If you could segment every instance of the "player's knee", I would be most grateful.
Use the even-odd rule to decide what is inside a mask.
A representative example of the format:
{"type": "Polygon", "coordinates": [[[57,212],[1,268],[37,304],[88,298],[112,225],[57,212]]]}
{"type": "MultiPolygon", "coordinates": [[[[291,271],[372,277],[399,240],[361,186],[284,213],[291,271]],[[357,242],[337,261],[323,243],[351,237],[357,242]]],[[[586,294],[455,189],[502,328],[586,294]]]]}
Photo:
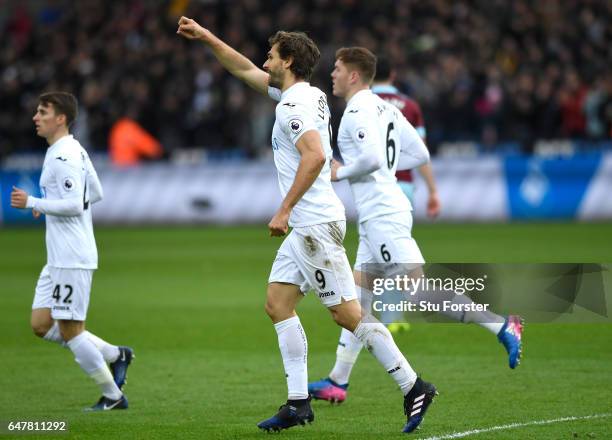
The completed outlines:
{"type": "Polygon", "coordinates": [[[60,332],[61,336],[64,341],[69,341],[80,334],[83,330],[77,326],[70,325],[66,325],[62,326],[60,323],[60,332]]]}
{"type": "Polygon", "coordinates": [[[32,322],[31,325],[32,330],[35,336],[42,338],[47,334],[50,329],[52,324],[50,326],[46,323],[36,322],[32,322]]]}
{"type": "Polygon", "coordinates": [[[270,317],[273,322],[279,322],[289,318],[293,315],[293,309],[285,304],[281,302],[271,301],[269,298],[266,302],[265,307],[266,314],[270,317]]]}
{"type": "Polygon", "coordinates": [[[277,321],[281,313],[281,309],[282,309],[279,304],[275,302],[268,299],[265,304],[265,311],[268,316],[274,321],[277,321]]]}
{"type": "Polygon", "coordinates": [[[295,315],[295,308],[290,304],[283,301],[274,300],[269,297],[266,301],[265,309],[267,314],[273,322],[280,322],[290,318],[295,315]]]}
{"type": "Polygon", "coordinates": [[[342,327],[352,332],[357,326],[360,320],[359,316],[353,316],[345,311],[331,310],[332,317],[337,324],[342,327]]]}
{"type": "Polygon", "coordinates": [[[49,309],[33,309],[30,318],[30,322],[31,328],[34,334],[39,337],[43,337],[47,334],[54,324],[55,322],[51,316],[49,309]]]}
{"type": "Polygon", "coordinates": [[[336,306],[330,307],[329,309],[333,319],[338,325],[352,332],[358,325],[362,318],[361,308],[359,302],[355,300],[353,300],[346,302],[342,301],[342,303],[336,306]]]}
{"type": "Polygon", "coordinates": [[[54,324],[53,318],[52,320],[50,316],[49,317],[39,314],[33,313],[30,322],[33,333],[38,337],[43,338],[48,332],[54,324]]]}
{"type": "Polygon", "coordinates": [[[295,309],[302,296],[298,286],[286,284],[270,283],[268,287],[266,298],[265,311],[275,324],[295,316],[295,309]]]}
{"type": "Polygon", "coordinates": [[[269,302],[271,301],[267,300],[264,307],[266,313],[269,317],[273,319],[274,311],[274,305],[269,302]]]}
{"type": "Polygon", "coordinates": [[[345,316],[338,314],[332,316],[337,325],[350,331],[351,331],[355,328],[349,328],[350,326],[350,320],[345,316]]]}
{"type": "Polygon", "coordinates": [[[64,341],[69,341],[84,331],[84,323],[76,321],[59,321],[59,328],[61,336],[64,341]]]}
{"type": "Polygon", "coordinates": [[[72,329],[68,329],[64,328],[63,330],[60,326],[60,334],[63,340],[65,341],[69,341],[75,337],[78,336],[79,333],[78,333],[72,329]]]}

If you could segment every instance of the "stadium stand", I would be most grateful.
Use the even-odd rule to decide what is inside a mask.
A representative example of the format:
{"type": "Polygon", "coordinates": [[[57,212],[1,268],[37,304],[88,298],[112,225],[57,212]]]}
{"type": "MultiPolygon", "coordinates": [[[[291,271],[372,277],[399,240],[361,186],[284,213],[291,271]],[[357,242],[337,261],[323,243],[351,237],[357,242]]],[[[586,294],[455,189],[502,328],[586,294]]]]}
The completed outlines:
{"type": "MultiPolygon", "coordinates": [[[[413,0],[362,2],[353,0],[271,1],[142,1],[107,2],[102,0],[4,2],[0,16],[0,51],[0,156],[33,149],[38,145],[29,116],[35,107],[37,94],[53,88],[75,92],[81,104],[81,115],[75,128],[77,136],[88,149],[107,150],[110,127],[129,113],[169,151],[188,146],[202,146],[213,150],[240,147],[251,157],[266,152],[274,104],[241,85],[218,66],[203,47],[188,43],[175,36],[177,15],[194,16],[248,56],[263,63],[269,34],[276,28],[305,30],[319,43],[323,55],[313,82],[329,92],[334,50],[343,45],[361,45],[391,54],[399,70],[399,87],[420,102],[425,112],[430,148],[449,141],[474,141],[491,150],[508,141],[529,152],[538,139],[568,139],[599,140],[612,138],[612,45],[612,3],[604,0],[551,0],[546,2],[487,0],[468,1],[444,0],[425,2],[413,0]]],[[[343,104],[333,98],[331,109],[339,116],[343,104]]]]}

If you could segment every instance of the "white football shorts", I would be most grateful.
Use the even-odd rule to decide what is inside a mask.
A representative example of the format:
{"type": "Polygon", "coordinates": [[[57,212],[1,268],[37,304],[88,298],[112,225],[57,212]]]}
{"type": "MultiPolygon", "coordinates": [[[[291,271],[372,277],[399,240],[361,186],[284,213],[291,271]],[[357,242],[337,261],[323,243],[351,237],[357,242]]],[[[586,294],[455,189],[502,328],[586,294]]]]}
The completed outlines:
{"type": "Polygon", "coordinates": [[[50,267],[46,264],[42,270],[36,286],[34,300],[32,305],[32,309],[44,308],[50,308],[52,318],[58,320],[66,320],[85,321],[89,302],[93,275],[94,270],[88,269],[71,269],[50,267]]]}
{"type": "Polygon", "coordinates": [[[304,295],[313,288],[324,306],[329,307],[340,304],[342,300],[349,301],[357,298],[353,275],[345,250],[342,244],[346,231],[346,221],[338,221],[311,226],[294,228],[284,240],[278,251],[272,267],[268,283],[276,282],[293,284],[299,286],[304,295]]]}
{"type": "Polygon", "coordinates": [[[394,265],[398,264],[421,265],[425,263],[424,259],[416,242],[411,236],[412,216],[410,212],[399,212],[369,219],[359,224],[359,243],[354,270],[363,271],[363,265],[372,263],[394,265]]]}

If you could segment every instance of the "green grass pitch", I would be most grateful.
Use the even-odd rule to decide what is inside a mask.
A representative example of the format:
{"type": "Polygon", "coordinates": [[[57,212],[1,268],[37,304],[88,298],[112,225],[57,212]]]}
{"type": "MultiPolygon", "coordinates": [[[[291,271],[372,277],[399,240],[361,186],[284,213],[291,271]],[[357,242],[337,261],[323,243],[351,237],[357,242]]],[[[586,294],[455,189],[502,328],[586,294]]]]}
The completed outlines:
{"type": "MultiPolygon", "coordinates": [[[[286,398],[286,385],[275,332],[263,309],[267,277],[280,240],[268,238],[266,226],[248,227],[134,228],[96,228],[101,267],[95,275],[87,328],[110,342],[134,347],[137,357],[131,368],[126,389],[130,410],[90,414],[80,411],[98,399],[98,389],[80,370],[69,351],[32,336],[28,323],[35,282],[45,261],[43,229],[0,229],[0,297],[3,315],[0,326],[0,421],[67,420],[70,433],[59,438],[96,439],[154,439],[267,438],[255,428],[257,422],[272,415],[286,398]]],[[[414,368],[441,391],[419,431],[409,438],[423,438],[508,424],[612,412],[612,324],[526,324],[524,362],[515,372],[508,369],[504,350],[491,334],[476,326],[456,324],[416,324],[396,340],[414,368]]],[[[612,224],[422,225],[418,224],[413,231],[428,262],[612,262],[612,224]]],[[[297,427],[279,434],[284,438],[305,439],[403,438],[402,396],[392,381],[368,353],[363,352],[353,372],[348,400],[339,407],[314,401],[315,423],[305,428],[297,427]]],[[[298,309],[308,336],[310,380],[326,376],[333,363],[339,331],[315,296],[307,296],[298,309]]],[[[612,437],[612,417],[605,417],[495,431],[467,437],[481,439],[603,439],[612,437]]],[[[357,235],[352,226],[345,242],[351,261],[355,255],[357,235]]]]}

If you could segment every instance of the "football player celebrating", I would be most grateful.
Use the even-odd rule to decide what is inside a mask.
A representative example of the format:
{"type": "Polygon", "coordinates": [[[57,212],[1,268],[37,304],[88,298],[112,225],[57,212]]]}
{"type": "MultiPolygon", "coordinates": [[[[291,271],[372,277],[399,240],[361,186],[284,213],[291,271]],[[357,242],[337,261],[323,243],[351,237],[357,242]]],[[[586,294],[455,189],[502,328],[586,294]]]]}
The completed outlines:
{"type": "MultiPolygon", "coordinates": [[[[379,322],[363,322],[350,266],[342,244],[345,233],[345,215],[343,206],[332,188],[330,162],[332,158],[330,116],[325,93],[308,83],[320,55],[316,44],[303,33],[279,31],[269,39],[270,49],[263,70],[191,19],[181,16],[177,33],[187,38],[200,40],[210,48],[215,56],[229,72],[256,90],[278,101],[271,142],[283,201],[268,226],[271,236],[284,236],[291,225],[292,230],[281,244],[272,267],[267,290],[266,311],[274,324],[285,371],[289,398],[274,416],[259,423],[259,428],[267,431],[284,429],[315,420],[309,401],[307,382],[307,339],[295,309],[304,294],[313,288],[336,322],[357,339],[370,348],[372,353],[406,395],[418,396],[433,393],[433,388],[423,387],[416,374],[397,347],[389,331],[379,322]]],[[[419,411],[409,415],[409,422],[415,428],[420,422],[419,411]]]]}

